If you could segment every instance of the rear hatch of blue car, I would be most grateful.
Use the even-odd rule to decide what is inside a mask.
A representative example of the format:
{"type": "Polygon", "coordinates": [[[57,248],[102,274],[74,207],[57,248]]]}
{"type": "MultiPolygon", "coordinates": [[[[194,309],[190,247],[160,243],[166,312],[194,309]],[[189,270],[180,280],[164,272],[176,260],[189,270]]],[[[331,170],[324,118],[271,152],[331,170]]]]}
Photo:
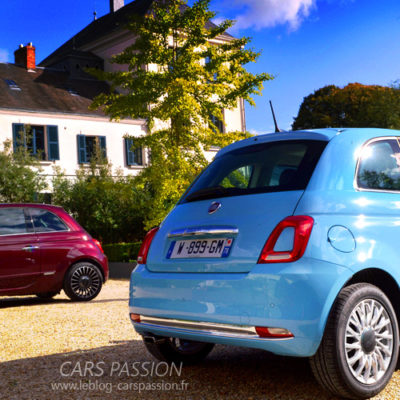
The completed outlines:
{"type": "MultiPolygon", "coordinates": [[[[280,221],[292,215],[309,181],[327,142],[323,140],[306,140],[283,140],[252,144],[228,151],[217,157],[199,176],[175,208],[166,219],[153,239],[147,259],[147,268],[154,272],[223,273],[248,273],[256,263],[269,236],[280,221]]],[[[293,242],[292,232],[288,229],[281,236],[276,244],[277,250],[287,250],[293,242]]]]}

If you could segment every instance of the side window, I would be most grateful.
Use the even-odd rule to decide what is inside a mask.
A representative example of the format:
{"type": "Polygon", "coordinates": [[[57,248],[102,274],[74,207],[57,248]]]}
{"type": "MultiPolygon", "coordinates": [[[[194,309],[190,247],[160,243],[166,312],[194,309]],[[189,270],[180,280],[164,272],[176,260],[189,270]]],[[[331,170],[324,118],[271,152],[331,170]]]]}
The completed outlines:
{"type": "Polygon", "coordinates": [[[29,211],[31,215],[33,221],[34,227],[36,232],[45,232],[62,231],[66,231],[69,229],[64,222],[57,216],[51,212],[43,209],[35,208],[30,208],[29,211]]]}
{"type": "Polygon", "coordinates": [[[24,234],[28,233],[25,217],[24,211],[22,208],[6,207],[4,208],[0,208],[0,235],[7,235],[24,234]]]}
{"type": "Polygon", "coordinates": [[[359,188],[382,190],[391,190],[400,191],[400,142],[395,138],[393,139],[379,140],[372,142],[363,148],[362,153],[360,157],[357,178],[357,184],[359,188]]]}

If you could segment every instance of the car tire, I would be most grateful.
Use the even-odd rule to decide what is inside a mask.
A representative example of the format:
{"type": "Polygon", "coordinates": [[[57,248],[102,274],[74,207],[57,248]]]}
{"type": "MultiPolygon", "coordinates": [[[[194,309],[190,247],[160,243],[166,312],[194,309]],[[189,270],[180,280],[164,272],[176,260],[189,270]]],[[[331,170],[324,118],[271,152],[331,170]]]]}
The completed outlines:
{"type": "Polygon", "coordinates": [[[43,293],[37,293],[36,296],[41,299],[50,299],[57,295],[60,292],[45,292],[43,293]]]}
{"type": "Polygon", "coordinates": [[[317,352],[310,360],[311,368],[318,382],[327,390],[339,397],[351,399],[366,399],[374,396],[384,389],[393,374],[397,362],[399,349],[398,324],[395,312],[388,298],[379,288],[367,283],[357,283],[343,289],[339,294],[329,316],[323,339],[317,352]]]}
{"type": "Polygon", "coordinates": [[[80,262],[72,266],[67,272],[64,279],[64,291],[71,300],[76,301],[89,301],[95,298],[100,293],[102,286],[103,278],[99,268],[91,262],[83,261],[85,262],[80,262]]]}
{"type": "Polygon", "coordinates": [[[185,365],[192,365],[201,362],[212,350],[215,344],[187,340],[175,338],[157,337],[151,337],[149,338],[145,337],[144,342],[147,349],[156,359],[170,363],[181,363],[185,365]]]}

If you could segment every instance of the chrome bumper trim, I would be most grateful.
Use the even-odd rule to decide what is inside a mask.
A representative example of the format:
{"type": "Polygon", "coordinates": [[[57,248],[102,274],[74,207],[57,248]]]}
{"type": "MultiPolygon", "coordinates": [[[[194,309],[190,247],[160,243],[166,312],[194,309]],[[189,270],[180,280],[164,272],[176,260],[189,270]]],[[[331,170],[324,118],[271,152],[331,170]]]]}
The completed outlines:
{"type": "Polygon", "coordinates": [[[211,235],[213,236],[224,235],[237,235],[239,231],[237,228],[230,226],[223,226],[209,227],[205,226],[203,227],[194,227],[179,229],[173,231],[168,234],[168,238],[181,237],[191,237],[211,235]]]}
{"type": "Polygon", "coordinates": [[[142,327],[155,328],[171,328],[187,332],[199,332],[216,336],[222,336],[240,338],[248,338],[261,339],[256,332],[255,327],[250,326],[234,325],[214,323],[179,320],[144,316],[140,316],[142,322],[134,324],[142,327]]]}

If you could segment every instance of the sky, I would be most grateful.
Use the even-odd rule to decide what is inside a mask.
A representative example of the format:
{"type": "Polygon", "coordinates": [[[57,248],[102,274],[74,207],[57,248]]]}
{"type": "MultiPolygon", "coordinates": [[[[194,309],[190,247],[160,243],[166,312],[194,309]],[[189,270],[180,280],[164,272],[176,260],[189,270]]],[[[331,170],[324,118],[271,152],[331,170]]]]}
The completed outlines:
{"type": "MultiPolygon", "coordinates": [[[[246,129],[254,133],[264,133],[273,131],[273,123],[268,101],[272,100],[280,129],[289,129],[304,97],[326,85],[333,84],[342,87],[352,82],[367,84],[389,85],[400,79],[400,0],[211,0],[210,8],[217,13],[216,22],[228,18],[237,21],[231,32],[236,37],[252,37],[249,47],[262,53],[256,62],[245,67],[253,73],[266,72],[274,76],[274,80],[265,82],[263,95],[255,97],[256,107],[246,106],[246,129]]],[[[34,2],[30,0],[0,0],[0,62],[14,62],[13,53],[20,43],[34,42],[38,63],[92,21],[94,9],[99,17],[109,12],[109,0],[40,0],[34,2]]]]}

